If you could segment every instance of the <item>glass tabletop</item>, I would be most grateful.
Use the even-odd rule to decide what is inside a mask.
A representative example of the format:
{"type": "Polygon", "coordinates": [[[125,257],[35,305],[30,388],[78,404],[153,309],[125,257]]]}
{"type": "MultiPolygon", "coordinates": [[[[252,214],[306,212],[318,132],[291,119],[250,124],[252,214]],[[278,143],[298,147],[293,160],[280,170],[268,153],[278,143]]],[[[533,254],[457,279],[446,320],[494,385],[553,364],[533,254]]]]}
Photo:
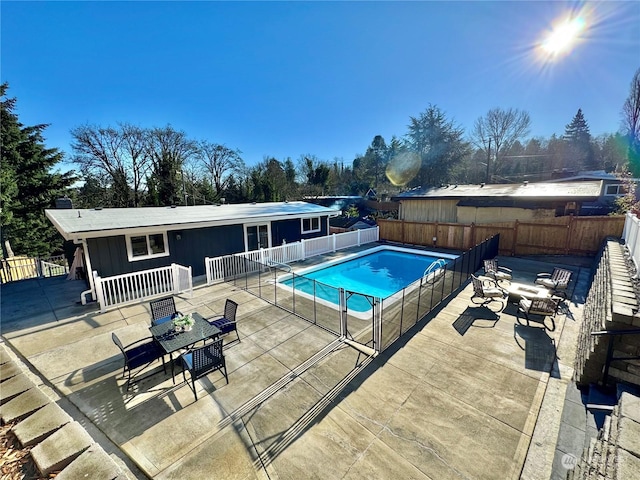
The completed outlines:
{"type": "Polygon", "coordinates": [[[191,315],[195,323],[190,331],[175,332],[173,322],[169,321],[150,327],[150,332],[158,343],[162,346],[166,353],[171,353],[206,339],[216,337],[220,334],[220,329],[210,324],[200,315],[194,312],[191,315]]]}

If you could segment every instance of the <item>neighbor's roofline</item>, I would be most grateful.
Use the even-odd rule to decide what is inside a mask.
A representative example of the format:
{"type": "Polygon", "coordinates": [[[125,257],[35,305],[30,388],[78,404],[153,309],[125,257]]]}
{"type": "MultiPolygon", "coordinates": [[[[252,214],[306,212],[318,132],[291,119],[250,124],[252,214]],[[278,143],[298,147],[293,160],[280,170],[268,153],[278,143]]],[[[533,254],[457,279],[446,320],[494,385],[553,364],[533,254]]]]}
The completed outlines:
{"type": "Polygon", "coordinates": [[[541,197],[549,199],[572,199],[581,198],[585,199],[598,198],[602,189],[603,180],[593,180],[592,181],[574,182],[529,182],[510,184],[460,184],[437,187],[429,187],[425,189],[415,189],[392,196],[391,199],[395,201],[429,199],[450,200],[463,198],[471,196],[479,198],[500,196],[505,197],[522,198],[541,197]],[[587,192],[578,192],[579,188],[590,188],[594,190],[587,192]],[[558,190],[548,191],[555,186],[558,190]]]}

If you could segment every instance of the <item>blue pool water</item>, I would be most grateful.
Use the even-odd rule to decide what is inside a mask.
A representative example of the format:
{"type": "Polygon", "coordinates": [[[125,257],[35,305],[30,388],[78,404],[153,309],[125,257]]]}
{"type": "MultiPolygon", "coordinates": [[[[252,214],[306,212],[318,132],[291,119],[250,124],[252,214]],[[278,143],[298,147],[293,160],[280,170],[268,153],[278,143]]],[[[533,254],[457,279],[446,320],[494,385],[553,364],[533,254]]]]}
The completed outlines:
{"type": "Polygon", "coordinates": [[[392,250],[382,250],[340,263],[285,280],[280,283],[313,296],[315,279],[315,295],[324,300],[337,304],[339,300],[337,288],[343,288],[348,291],[361,293],[362,295],[352,295],[348,300],[348,309],[363,312],[371,309],[371,302],[363,295],[385,298],[399,291],[422,277],[427,267],[440,257],[392,250]]]}

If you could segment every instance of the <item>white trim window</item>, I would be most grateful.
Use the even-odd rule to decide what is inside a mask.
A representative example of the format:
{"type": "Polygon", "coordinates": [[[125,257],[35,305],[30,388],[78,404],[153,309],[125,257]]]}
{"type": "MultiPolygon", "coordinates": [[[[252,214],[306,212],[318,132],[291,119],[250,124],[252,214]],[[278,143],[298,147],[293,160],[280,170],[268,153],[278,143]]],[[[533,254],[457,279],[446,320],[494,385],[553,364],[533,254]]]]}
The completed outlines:
{"type": "Polygon", "coordinates": [[[318,232],[322,231],[321,230],[320,217],[311,217],[307,218],[301,218],[301,233],[304,234],[318,232]]]}
{"type": "Polygon", "coordinates": [[[624,184],[609,184],[605,186],[605,196],[622,196],[628,193],[628,186],[624,184]]]}
{"type": "Polygon", "coordinates": [[[126,235],[126,243],[128,259],[130,262],[160,257],[169,256],[168,240],[166,231],[161,233],[138,234],[126,235]]]}

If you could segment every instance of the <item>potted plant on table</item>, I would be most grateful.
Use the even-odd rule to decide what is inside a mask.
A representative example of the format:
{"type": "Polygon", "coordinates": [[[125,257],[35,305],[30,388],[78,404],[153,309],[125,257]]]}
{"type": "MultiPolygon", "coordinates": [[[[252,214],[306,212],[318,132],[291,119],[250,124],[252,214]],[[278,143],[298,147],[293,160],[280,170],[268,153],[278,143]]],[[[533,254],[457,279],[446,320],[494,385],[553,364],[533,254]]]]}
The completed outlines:
{"type": "Polygon", "coordinates": [[[190,331],[195,323],[195,321],[191,315],[187,313],[187,315],[177,317],[172,320],[174,327],[175,331],[179,332],[182,331],[190,331]]]}

